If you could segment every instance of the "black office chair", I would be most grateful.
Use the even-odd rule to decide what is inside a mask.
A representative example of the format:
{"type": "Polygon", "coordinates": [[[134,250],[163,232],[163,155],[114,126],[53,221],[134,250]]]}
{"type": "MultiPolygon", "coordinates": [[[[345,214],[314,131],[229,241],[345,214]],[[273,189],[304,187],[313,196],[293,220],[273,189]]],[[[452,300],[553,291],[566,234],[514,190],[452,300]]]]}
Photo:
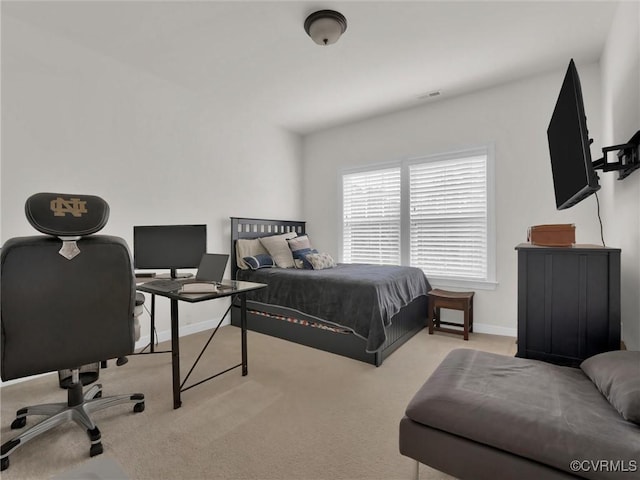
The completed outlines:
{"type": "Polygon", "coordinates": [[[1,377],[3,381],[67,369],[72,370],[72,384],[68,390],[67,402],[26,407],[18,410],[11,427],[15,429],[25,427],[27,415],[46,415],[45,419],[1,446],[1,470],[9,467],[9,455],[29,440],[71,419],[86,430],[91,442],[90,457],[102,453],[101,434],[89,414],[102,409],[128,402],[134,402],[133,412],[143,412],[145,395],[139,393],[102,398],[102,386],[96,383],[84,392],[79,377],[80,366],[130,354],[134,348],[134,308],[136,296],[134,275],[129,250],[123,238],[103,235],[92,235],[103,228],[109,216],[109,205],[97,196],[41,193],[29,197],[24,208],[30,225],[46,235],[12,238],[3,245],[0,255],[1,333],[1,377]]]}

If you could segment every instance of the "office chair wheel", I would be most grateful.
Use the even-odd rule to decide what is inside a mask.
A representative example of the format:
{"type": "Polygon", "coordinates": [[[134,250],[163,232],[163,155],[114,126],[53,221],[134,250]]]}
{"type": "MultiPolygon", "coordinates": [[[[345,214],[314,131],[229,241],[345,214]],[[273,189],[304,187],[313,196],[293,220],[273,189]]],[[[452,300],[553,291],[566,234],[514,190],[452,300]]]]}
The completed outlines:
{"type": "Polygon", "coordinates": [[[18,429],[23,428],[26,424],[26,416],[20,416],[22,417],[18,417],[12,422],[11,427],[11,429],[18,429]]]}
{"type": "Polygon", "coordinates": [[[0,471],[2,471],[6,470],[9,466],[9,457],[1,458],[0,471]]]}
{"type": "Polygon", "coordinates": [[[99,455],[103,453],[103,446],[101,442],[94,444],[91,445],[90,450],[90,457],[93,457],[99,455]]]}
{"type": "Polygon", "coordinates": [[[136,413],[139,413],[144,411],[145,409],[145,403],[143,402],[139,402],[134,405],[134,409],[132,410],[136,413]]]}
{"type": "Polygon", "coordinates": [[[97,426],[93,429],[87,429],[87,433],[92,443],[90,449],[90,457],[93,457],[102,453],[103,453],[103,447],[101,441],[101,434],[97,426]]]}

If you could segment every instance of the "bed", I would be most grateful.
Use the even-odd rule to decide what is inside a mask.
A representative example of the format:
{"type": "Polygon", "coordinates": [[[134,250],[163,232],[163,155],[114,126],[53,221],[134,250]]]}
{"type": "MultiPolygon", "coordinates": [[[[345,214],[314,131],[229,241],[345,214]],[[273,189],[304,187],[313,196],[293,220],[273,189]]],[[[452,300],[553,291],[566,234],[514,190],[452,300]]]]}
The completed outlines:
{"type": "MultiPolygon", "coordinates": [[[[306,223],[302,221],[273,220],[231,217],[231,271],[233,279],[265,283],[270,286],[247,296],[247,329],[379,366],[390,355],[426,325],[428,302],[426,294],[431,288],[422,270],[410,267],[338,264],[332,268],[317,270],[312,269],[280,268],[241,269],[238,265],[237,242],[287,234],[300,238],[306,235],[306,223]]],[[[240,326],[239,309],[233,308],[231,324],[240,326]]]]}

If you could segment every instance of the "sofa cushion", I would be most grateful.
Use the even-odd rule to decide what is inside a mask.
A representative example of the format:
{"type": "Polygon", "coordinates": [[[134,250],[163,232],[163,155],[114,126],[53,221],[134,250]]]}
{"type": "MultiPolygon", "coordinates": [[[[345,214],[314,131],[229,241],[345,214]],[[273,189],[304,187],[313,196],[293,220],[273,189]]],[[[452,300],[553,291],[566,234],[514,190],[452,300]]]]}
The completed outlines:
{"type": "MultiPolygon", "coordinates": [[[[539,462],[570,473],[572,460],[606,460],[628,462],[636,462],[640,455],[639,429],[637,425],[624,420],[600,393],[587,376],[579,369],[558,366],[535,360],[523,359],[464,349],[451,351],[410,402],[405,413],[413,421],[539,462]]],[[[615,472],[580,472],[585,478],[607,478],[615,476],[615,472]]]]}
{"type": "Polygon", "coordinates": [[[602,353],[591,357],[583,361],[580,367],[614,408],[627,420],[640,424],[640,351],[633,351],[621,350],[602,353]]]}

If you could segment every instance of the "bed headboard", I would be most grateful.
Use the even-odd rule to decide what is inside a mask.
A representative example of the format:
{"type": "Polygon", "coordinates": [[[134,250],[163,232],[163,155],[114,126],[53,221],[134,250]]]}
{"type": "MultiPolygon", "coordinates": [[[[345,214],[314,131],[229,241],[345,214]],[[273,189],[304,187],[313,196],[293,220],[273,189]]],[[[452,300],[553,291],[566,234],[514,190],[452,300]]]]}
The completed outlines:
{"type": "Polygon", "coordinates": [[[275,220],[251,218],[230,217],[231,223],[231,243],[230,247],[231,267],[231,278],[235,280],[238,269],[236,255],[236,240],[241,239],[252,239],[295,231],[298,235],[302,235],[306,233],[306,221],[275,220]]]}

